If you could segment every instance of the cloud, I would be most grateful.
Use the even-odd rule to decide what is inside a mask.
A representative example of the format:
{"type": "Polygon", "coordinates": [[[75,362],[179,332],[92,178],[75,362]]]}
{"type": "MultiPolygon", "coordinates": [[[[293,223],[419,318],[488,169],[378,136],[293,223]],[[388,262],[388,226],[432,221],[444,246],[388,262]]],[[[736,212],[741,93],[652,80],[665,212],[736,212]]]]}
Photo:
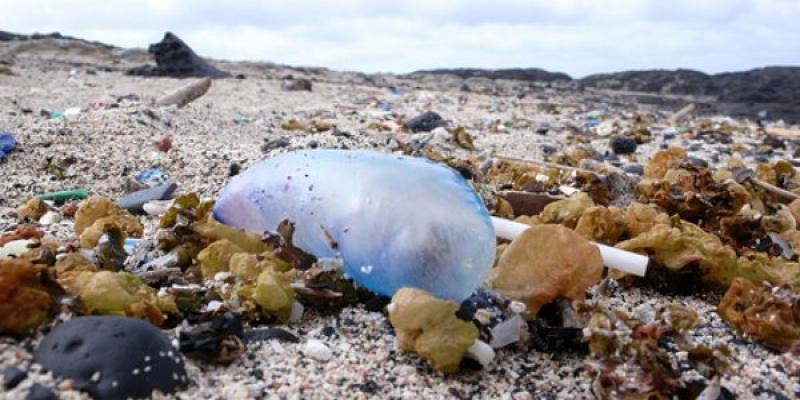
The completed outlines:
{"type": "Polygon", "coordinates": [[[183,38],[200,54],[217,58],[272,61],[286,64],[315,65],[346,70],[404,72],[425,68],[448,67],[538,67],[566,72],[576,76],[599,72],[630,69],[687,67],[712,72],[746,69],[767,65],[800,65],[800,2],[793,0],[676,0],[667,2],[654,0],[526,0],[477,1],[473,0],[415,0],[375,1],[359,0],[229,1],[195,0],[86,1],[4,0],[0,26],[13,32],[54,31],[128,47],[145,47],[169,29],[183,38]]]}

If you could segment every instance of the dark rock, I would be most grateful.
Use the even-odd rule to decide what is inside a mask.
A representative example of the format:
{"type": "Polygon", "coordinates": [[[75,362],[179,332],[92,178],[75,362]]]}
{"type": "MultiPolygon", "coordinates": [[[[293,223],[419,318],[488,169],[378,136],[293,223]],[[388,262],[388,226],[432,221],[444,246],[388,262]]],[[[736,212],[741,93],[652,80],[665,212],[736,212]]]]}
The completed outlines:
{"type": "Polygon", "coordinates": [[[405,122],[405,128],[415,133],[422,132],[427,132],[439,127],[446,127],[447,123],[438,113],[430,111],[421,114],[405,122]]]}
{"type": "Polygon", "coordinates": [[[786,145],[785,140],[775,136],[770,135],[766,135],[763,140],[763,144],[770,146],[770,147],[778,149],[778,148],[782,149],[786,147],[786,145]]]}
{"type": "Polygon", "coordinates": [[[238,175],[241,171],[241,166],[237,163],[231,163],[229,166],[228,176],[231,177],[238,175]]]}
{"type": "Polygon", "coordinates": [[[253,343],[262,342],[275,339],[292,343],[299,343],[299,338],[291,332],[285,329],[276,327],[256,329],[245,332],[243,336],[244,343],[253,343]]]}
{"type": "Polygon", "coordinates": [[[302,78],[298,78],[287,82],[283,85],[283,89],[289,91],[312,91],[312,81],[308,79],[302,78]]]}
{"type": "Polygon", "coordinates": [[[628,154],[636,152],[637,144],[634,138],[623,136],[615,136],[610,139],[609,144],[612,150],[616,154],[628,154]]]}
{"type": "Polygon", "coordinates": [[[50,388],[38,383],[36,383],[31,386],[25,400],[58,400],[59,398],[55,392],[50,388]]]}
{"type": "Polygon", "coordinates": [[[638,164],[628,164],[623,167],[623,170],[629,174],[640,175],[640,176],[644,174],[644,169],[642,165],[638,164]]]}
{"type": "Polygon", "coordinates": [[[167,183],[169,184],[162,185],[128,194],[117,201],[118,206],[134,214],[144,214],[143,205],[149,201],[170,199],[177,188],[176,183],[167,183]]]}
{"type": "Polygon", "coordinates": [[[265,142],[261,147],[262,152],[268,152],[277,149],[289,146],[291,143],[289,140],[283,137],[272,140],[265,139],[265,142]]]}
{"type": "Polygon", "coordinates": [[[8,366],[3,372],[3,387],[8,390],[10,390],[14,388],[27,378],[27,372],[15,366],[8,366]]]}
{"type": "Polygon", "coordinates": [[[463,79],[474,78],[503,79],[536,82],[570,81],[571,77],[564,73],[556,72],[552,72],[537,68],[514,68],[493,70],[469,68],[460,68],[456,69],[441,69],[416,71],[410,74],[411,76],[428,75],[454,75],[463,79]]]}
{"type": "Polygon", "coordinates": [[[62,323],[45,336],[34,353],[34,360],[58,377],[71,379],[77,389],[87,392],[96,399],[138,398],[149,397],[155,389],[168,395],[186,386],[187,380],[183,359],[164,334],[149,323],[137,319],[116,317],[81,317],[62,323]]]}
{"type": "Polygon", "coordinates": [[[181,331],[179,337],[180,351],[190,357],[220,363],[227,364],[238,358],[244,352],[244,347],[240,339],[243,333],[243,325],[239,315],[226,311],[223,315],[214,316],[209,320],[204,321],[187,330],[181,331]]]}
{"type": "Polygon", "coordinates": [[[200,77],[223,78],[230,77],[229,73],[217,69],[209,64],[195,53],[185,42],[170,32],[167,32],[161,41],[150,45],[148,50],[155,58],[156,66],[145,65],[128,70],[125,74],[132,75],[158,77],[173,77],[177,78],[194,77],[200,77]]]}
{"type": "Polygon", "coordinates": [[[335,335],[336,333],[336,331],[334,327],[330,326],[325,326],[321,331],[321,333],[327,337],[330,337],[335,335]]]}
{"type": "Polygon", "coordinates": [[[690,156],[689,155],[688,159],[691,164],[697,167],[700,167],[707,168],[709,164],[708,163],[707,161],[696,157],[690,156]]]}

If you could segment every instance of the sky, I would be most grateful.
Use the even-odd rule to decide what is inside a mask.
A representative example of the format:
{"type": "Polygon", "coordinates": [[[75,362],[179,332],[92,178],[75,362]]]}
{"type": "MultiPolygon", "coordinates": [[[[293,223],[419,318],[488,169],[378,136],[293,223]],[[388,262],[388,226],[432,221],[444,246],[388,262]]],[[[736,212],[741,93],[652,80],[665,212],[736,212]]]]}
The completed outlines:
{"type": "Polygon", "coordinates": [[[484,1],[462,0],[241,0],[214,1],[210,0],[0,0],[0,30],[22,33],[55,32],[125,47],[146,47],[171,31],[183,39],[200,55],[229,60],[270,61],[283,64],[326,67],[339,70],[403,73],[421,69],[464,67],[491,68],[536,67],[580,77],[593,73],[656,68],[691,68],[711,73],[749,69],[771,65],[800,65],[800,0],[502,0],[484,1]]]}

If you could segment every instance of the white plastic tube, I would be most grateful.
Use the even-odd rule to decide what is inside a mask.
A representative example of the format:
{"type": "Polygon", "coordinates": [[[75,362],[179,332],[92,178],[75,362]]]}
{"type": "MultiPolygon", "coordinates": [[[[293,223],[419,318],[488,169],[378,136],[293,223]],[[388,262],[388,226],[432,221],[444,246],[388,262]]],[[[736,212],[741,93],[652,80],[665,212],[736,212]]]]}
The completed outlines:
{"type": "MultiPolygon", "coordinates": [[[[649,258],[642,255],[597,243],[593,243],[599,248],[603,262],[607,267],[638,276],[645,276],[649,258]]],[[[496,236],[511,241],[531,226],[498,217],[491,217],[495,230],[496,236]]]]}

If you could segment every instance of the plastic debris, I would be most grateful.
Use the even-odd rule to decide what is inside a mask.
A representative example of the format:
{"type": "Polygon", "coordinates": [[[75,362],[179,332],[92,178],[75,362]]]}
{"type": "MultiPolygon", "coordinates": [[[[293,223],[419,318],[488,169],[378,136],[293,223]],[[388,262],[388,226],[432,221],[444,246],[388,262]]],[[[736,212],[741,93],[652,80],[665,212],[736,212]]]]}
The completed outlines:
{"type": "Polygon", "coordinates": [[[180,108],[205,95],[211,86],[211,78],[206,77],[190,83],[160,98],[156,101],[156,105],[163,106],[175,105],[180,108]]]}
{"type": "Polygon", "coordinates": [[[600,281],[603,270],[603,262],[598,248],[570,229],[559,225],[536,225],[521,233],[501,255],[495,268],[490,272],[489,285],[510,298],[526,303],[529,315],[534,316],[542,306],[560,297],[566,297],[575,300],[584,299],[586,288],[600,281]]]}
{"type": "Polygon", "coordinates": [[[137,173],[136,179],[140,182],[149,186],[153,187],[167,184],[169,180],[169,176],[165,175],[159,168],[153,168],[148,170],[142,171],[138,174],[137,173]]]}
{"type": "Polygon", "coordinates": [[[117,201],[118,206],[134,214],[141,214],[145,213],[144,207],[146,203],[156,200],[163,200],[171,198],[178,186],[174,183],[168,183],[168,184],[156,186],[151,188],[131,193],[121,198],[117,201]]]}
{"type": "Polygon", "coordinates": [[[15,150],[17,146],[17,143],[14,137],[11,133],[5,132],[0,131],[0,161],[6,158],[8,154],[9,154],[15,150]]]}
{"type": "Polygon", "coordinates": [[[478,336],[478,331],[473,323],[458,319],[454,313],[459,309],[459,305],[451,301],[440,300],[421,290],[410,288],[402,288],[396,293],[388,307],[389,313],[389,319],[396,331],[398,340],[398,345],[402,350],[416,353],[430,362],[435,369],[447,373],[455,372],[467,351],[474,345],[478,336]]]}
{"type": "Polygon", "coordinates": [[[510,318],[493,327],[490,331],[491,335],[491,340],[489,344],[492,348],[501,348],[511,344],[517,343],[520,340],[523,330],[527,329],[527,324],[519,315],[515,315],[510,318]]]}
{"type": "Polygon", "coordinates": [[[358,283],[377,293],[390,296],[403,286],[418,287],[446,299],[462,300],[468,297],[484,279],[494,259],[495,247],[494,231],[482,201],[462,177],[451,169],[420,159],[362,151],[315,150],[287,153],[268,159],[233,178],[214,207],[214,217],[220,222],[253,232],[274,231],[286,218],[295,224],[294,242],[299,248],[320,258],[343,258],[347,274],[358,283]],[[424,210],[415,205],[425,203],[424,210]]]}
{"type": "Polygon", "coordinates": [[[89,194],[87,190],[82,188],[72,190],[49,193],[37,196],[41,200],[50,200],[58,202],[63,202],[71,200],[81,200],[87,198],[89,194]]]}

